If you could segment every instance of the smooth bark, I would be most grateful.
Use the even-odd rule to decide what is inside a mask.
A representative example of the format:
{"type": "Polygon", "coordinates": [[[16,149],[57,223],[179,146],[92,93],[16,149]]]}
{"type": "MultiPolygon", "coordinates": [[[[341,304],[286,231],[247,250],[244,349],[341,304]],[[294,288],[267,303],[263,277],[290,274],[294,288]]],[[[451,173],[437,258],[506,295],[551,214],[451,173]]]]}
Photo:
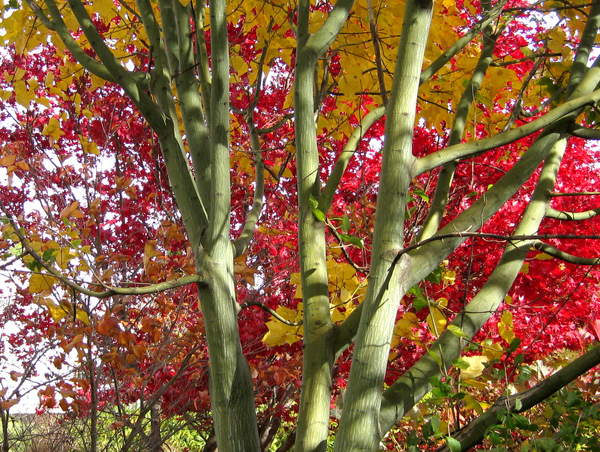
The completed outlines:
{"type": "Polygon", "coordinates": [[[413,132],[420,72],[433,10],[433,3],[426,1],[408,1],[406,9],[396,65],[394,81],[387,108],[386,129],[380,184],[377,203],[376,218],[368,288],[357,333],[351,369],[335,449],[339,451],[378,450],[380,440],[384,433],[379,420],[379,413],[382,390],[396,315],[402,295],[409,289],[407,275],[411,270],[410,258],[406,256],[397,265],[393,257],[404,245],[404,229],[403,220],[407,193],[412,177],[412,170],[415,159],[412,154],[413,132]]]}

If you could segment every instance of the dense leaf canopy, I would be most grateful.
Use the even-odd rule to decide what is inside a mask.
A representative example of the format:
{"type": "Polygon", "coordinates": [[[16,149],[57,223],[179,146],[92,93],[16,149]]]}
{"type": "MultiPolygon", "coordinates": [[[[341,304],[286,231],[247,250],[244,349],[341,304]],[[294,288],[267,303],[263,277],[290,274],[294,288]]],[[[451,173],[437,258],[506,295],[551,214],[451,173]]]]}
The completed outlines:
{"type": "MultiPolygon", "coordinates": [[[[385,447],[435,446],[504,396],[534,387],[546,374],[534,372],[534,363],[562,367],[559,357],[585,353],[600,336],[597,259],[600,255],[597,129],[600,71],[595,59],[600,6],[584,2],[456,1],[265,2],[249,0],[229,1],[5,1],[2,20],[4,46],[0,54],[0,171],[2,323],[7,332],[2,351],[11,380],[0,381],[2,422],[27,390],[39,395],[39,411],[55,409],[89,421],[89,435],[107,418],[122,451],[163,438],[152,428],[157,417],[191,425],[210,444],[215,434],[221,450],[255,450],[242,439],[225,440],[232,425],[253,445],[257,421],[247,420],[236,403],[256,405],[262,447],[285,446],[282,435],[296,435],[296,450],[323,450],[330,428],[340,450],[373,449],[386,434],[385,447]],[[428,393],[417,415],[397,423],[428,393]],[[412,427],[424,427],[417,440],[412,427]]],[[[459,451],[461,446],[449,438],[446,446],[459,451]]]]}

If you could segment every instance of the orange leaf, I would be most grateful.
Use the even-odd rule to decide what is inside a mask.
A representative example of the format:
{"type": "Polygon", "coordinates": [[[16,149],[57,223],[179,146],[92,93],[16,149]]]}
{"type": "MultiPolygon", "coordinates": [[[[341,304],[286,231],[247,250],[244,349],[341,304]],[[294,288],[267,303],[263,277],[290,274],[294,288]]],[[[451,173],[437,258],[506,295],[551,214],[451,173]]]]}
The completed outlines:
{"type": "Polygon", "coordinates": [[[19,162],[18,162],[14,165],[21,169],[25,171],[29,171],[30,169],[30,167],[28,163],[23,161],[19,162]]]}
{"type": "Polygon", "coordinates": [[[59,403],[60,406],[62,410],[66,412],[69,408],[69,404],[65,399],[61,399],[59,403]]]}
{"type": "Polygon", "coordinates": [[[19,372],[13,371],[11,371],[10,374],[10,376],[13,381],[17,381],[18,379],[24,375],[24,374],[19,372]]]}
{"type": "Polygon", "coordinates": [[[134,345],[133,347],[133,351],[134,355],[138,361],[140,361],[145,357],[146,351],[146,347],[143,345],[134,345]]]}
{"type": "Polygon", "coordinates": [[[14,399],[10,399],[6,401],[2,401],[1,404],[3,409],[6,410],[10,409],[13,406],[19,403],[20,399],[21,398],[18,398],[14,399]]]}
{"type": "Polygon", "coordinates": [[[110,316],[106,318],[98,325],[96,329],[98,333],[108,336],[111,336],[119,333],[120,329],[119,328],[119,321],[115,318],[110,316]]]}
{"type": "Polygon", "coordinates": [[[128,331],[123,331],[119,333],[119,340],[122,344],[127,346],[131,344],[131,343],[135,343],[137,338],[134,334],[128,331]]]}
{"type": "Polygon", "coordinates": [[[84,215],[83,214],[79,209],[78,211],[79,204],[76,200],[72,204],[66,207],[61,211],[59,215],[61,219],[66,218],[70,216],[72,216],[76,218],[80,218],[84,215]]]}
{"type": "Polygon", "coordinates": [[[117,421],[113,423],[112,423],[110,427],[113,430],[115,430],[124,426],[126,424],[122,421],[117,421]]]}
{"type": "Polygon", "coordinates": [[[16,160],[16,155],[14,154],[10,155],[8,155],[2,158],[0,158],[0,166],[7,167],[14,165],[16,160]]]}

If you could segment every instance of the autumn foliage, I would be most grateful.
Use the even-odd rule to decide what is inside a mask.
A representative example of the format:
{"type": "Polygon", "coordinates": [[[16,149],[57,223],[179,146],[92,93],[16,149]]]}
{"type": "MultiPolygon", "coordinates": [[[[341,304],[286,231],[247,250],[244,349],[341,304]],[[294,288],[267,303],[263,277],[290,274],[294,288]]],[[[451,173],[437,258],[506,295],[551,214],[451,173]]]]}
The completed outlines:
{"type": "MultiPolygon", "coordinates": [[[[394,404],[394,384],[426,358],[437,373],[424,381],[428,395],[408,417],[378,433],[386,448],[457,446],[451,435],[494,405],[499,397],[531,389],[549,373],[534,371],[536,365],[563,367],[563,356],[583,355],[600,337],[598,206],[597,91],[580,87],[595,80],[598,64],[581,56],[593,50],[600,14],[596,5],[559,3],[443,1],[433,3],[432,23],[419,71],[421,78],[409,136],[411,163],[397,171],[408,175],[407,191],[396,191],[396,204],[403,205],[404,217],[384,220],[386,207],[376,205],[385,182],[386,141],[394,132],[385,114],[398,96],[396,61],[405,2],[370,1],[300,4],[252,1],[228,2],[225,15],[208,17],[214,5],[197,2],[160,1],[6,2],[2,18],[4,46],[0,55],[0,217],[0,257],[4,368],[0,388],[2,420],[31,394],[38,396],[37,410],[64,413],[67,419],[84,419],[84,437],[92,437],[105,422],[123,450],[166,442],[168,419],[199,434],[209,450],[216,436],[209,368],[215,369],[212,329],[224,314],[212,314],[211,273],[222,239],[233,254],[230,277],[242,359],[248,360],[262,448],[292,447],[307,378],[307,357],[317,340],[330,345],[327,404],[332,438],[341,424],[350,372],[368,302],[371,270],[382,258],[400,285],[395,321],[380,337],[389,354],[383,373],[384,403],[394,404]],[[307,267],[305,228],[312,227],[323,240],[321,290],[327,294],[329,335],[314,333],[314,283],[307,267]],[[348,3],[345,20],[314,63],[313,86],[308,95],[296,87],[305,44],[299,36],[321,37],[330,19],[348,3]],[[226,17],[225,46],[229,51],[227,104],[223,114],[216,100],[219,83],[216,21],[226,17]],[[500,286],[479,331],[469,332],[469,319],[457,320],[490,286],[500,286]],[[195,148],[217,136],[218,113],[228,126],[225,174],[211,140],[208,158],[195,148]],[[379,255],[378,221],[401,227],[400,247],[379,255]],[[301,110],[314,118],[314,156],[309,158],[299,127],[301,110]],[[494,275],[521,259],[517,276],[504,287],[494,275]],[[432,267],[419,277],[395,275],[396,267],[414,276],[426,270],[402,266],[409,256],[432,267]],[[458,356],[447,358],[440,343],[459,342],[458,356]],[[531,211],[544,202],[538,225],[529,230],[531,211]],[[221,213],[218,175],[230,193],[221,213]],[[230,221],[223,239],[213,218],[230,221]],[[313,158],[318,169],[307,173],[303,163],[313,158]],[[302,187],[308,174],[316,180],[309,191],[302,187]],[[513,244],[523,256],[507,259],[513,244]],[[183,153],[173,158],[172,144],[179,143],[183,153]],[[558,169],[554,180],[547,174],[553,161],[558,169]],[[546,145],[545,137],[554,133],[561,137],[546,145]],[[174,170],[177,159],[189,172],[174,170]],[[198,191],[186,193],[188,179],[198,191]]],[[[596,390],[581,379],[582,401],[596,390]]],[[[516,433],[503,439],[518,444],[523,438],[516,433]]],[[[296,437],[297,450],[313,450],[296,437]]]]}

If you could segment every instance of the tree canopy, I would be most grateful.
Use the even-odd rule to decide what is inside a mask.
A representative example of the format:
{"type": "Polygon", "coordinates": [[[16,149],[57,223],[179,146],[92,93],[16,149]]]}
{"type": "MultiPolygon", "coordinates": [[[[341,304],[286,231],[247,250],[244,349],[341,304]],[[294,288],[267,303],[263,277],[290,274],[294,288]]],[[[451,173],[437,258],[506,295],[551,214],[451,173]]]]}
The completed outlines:
{"type": "Polygon", "coordinates": [[[537,420],[521,415],[577,379],[581,388],[576,400],[581,411],[595,390],[581,375],[600,363],[600,329],[598,212],[598,111],[600,72],[596,40],[600,23],[600,3],[555,1],[349,0],[309,2],[138,0],[4,1],[2,24],[4,46],[0,55],[0,194],[3,325],[12,329],[1,351],[19,363],[6,362],[0,392],[4,451],[10,448],[8,420],[26,390],[39,395],[39,410],[58,410],[80,420],[86,449],[96,451],[109,424],[115,450],[159,450],[172,434],[172,419],[198,432],[205,450],[235,451],[284,450],[306,451],[446,448],[455,452],[488,440],[495,444],[526,441],[511,430],[529,431],[528,445],[556,427],[558,403],[537,420]]]}

